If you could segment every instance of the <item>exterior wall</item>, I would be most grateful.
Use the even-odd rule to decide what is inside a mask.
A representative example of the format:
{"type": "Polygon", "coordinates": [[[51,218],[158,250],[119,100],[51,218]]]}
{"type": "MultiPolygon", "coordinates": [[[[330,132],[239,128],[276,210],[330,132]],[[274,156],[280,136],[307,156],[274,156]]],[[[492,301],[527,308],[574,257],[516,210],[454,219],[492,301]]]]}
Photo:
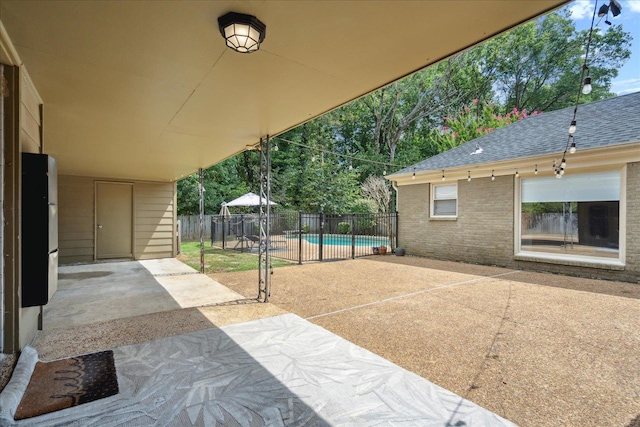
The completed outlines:
{"type": "Polygon", "coordinates": [[[166,258],[175,256],[177,251],[175,234],[177,218],[176,210],[176,183],[153,184],[147,183],[134,184],[135,223],[134,227],[135,249],[136,259],[166,258]]]}
{"type": "Polygon", "coordinates": [[[630,276],[631,281],[640,282],[640,163],[631,163],[627,165],[627,175],[626,179],[627,183],[626,196],[627,200],[626,219],[626,267],[630,275],[635,274],[635,280],[630,276]]]}
{"type": "Polygon", "coordinates": [[[59,222],[59,236],[60,264],[94,261],[94,213],[95,201],[94,178],[59,175],[58,180],[59,222]]]}
{"type": "MultiPolygon", "coordinates": [[[[175,256],[176,252],[175,232],[176,214],[176,183],[134,182],[134,259],[166,258],[175,256]]],[[[82,262],[90,262],[94,260],[95,230],[95,181],[107,181],[100,178],[68,176],[60,175],[59,180],[59,224],[60,264],[68,264],[82,262]]]]}
{"type": "Polygon", "coordinates": [[[521,269],[612,280],[640,283],[640,190],[640,163],[629,163],[626,168],[626,217],[625,226],[626,234],[625,267],[607,266],[597,267],[593,263],[577,261],[545,261],[517,259],[514,253],[514,176],[497,177],[494,182],[487,178],[458,181],[458,218],[454,220],[435,220],[429,218],[430,207],[429,184],[417,184],[398,187],[399,218],[399,247],[404,247],[407,254],[446,260],[493,265],[521,269]]]}
{"type": "Polygon", "coordinates": [[[430,206],[430,184],[411,185],[399,187],[399,247],[404,247],[408,255],[417,255],[447,260],[506,266],[512,266],[513,244],[514,181],[512,176],[502,176],[493,181],[489,178],[475,179],[470,182],[463,180],[458,181],[458,218],[450,220],[429,218],[430,206]]]}
{"type": "MultiPolygon", "coordinates": [[[[19,116],[20,130],[19,143],[21,152],[32,153],[43,153],[42,126],[42,102],[34,85],[23,67],[20,71],[20,107],[19,116]]],[[[35,335],[38,328],[38,320],[40,313],[40,307],[20,307],[19,340],[20,349],[31,342],[35,335]]],[[[23,224],[29,220],[29,212],[21,212],[21,223],[23,224]]],[[[22,282],[18,290],[20,296],[22,291],[22,282]]],[[[21,257],[16,257],[17,262],[22,262],[21,257]]],[[[23,265],[28,264],[29,260],[24,260],[23,265]]],[[[51,289],[50,291],[51,295],[57,289],[51,289]]]]}

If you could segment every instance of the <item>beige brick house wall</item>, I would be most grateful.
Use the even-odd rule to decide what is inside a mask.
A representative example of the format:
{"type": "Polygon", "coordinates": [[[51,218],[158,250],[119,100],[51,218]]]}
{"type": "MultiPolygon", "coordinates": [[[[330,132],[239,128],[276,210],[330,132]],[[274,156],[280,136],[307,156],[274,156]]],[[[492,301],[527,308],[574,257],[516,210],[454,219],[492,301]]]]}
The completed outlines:
{"type": "Polygon", "coordinates": [[[640,282],[640,163],[632,163],[627,165],[627,188],[626,195],[627,199],[626,222],[626,265],[628,270],[636,274],[636,281],[640,282]]]}
{"type": "Polygon", "coordinates": [[[453,220],[445,219],[433,219],[429,217],[430,207],[430,184],[411,185],[399,187],[399,247],[404,247],[408,255],[416,255],[440,259],[493,265],[512,266],[513,244],[514,180],[513,176],[503,176],[493,181],[489,178],[474,179],[470,182],[463,180],[458,181],[458,218],[453,220]]]}
{"type": "Polygon", "coordinates": [[[445,260],[502,266],[513,268],[640,283],[640,163],[631,163],[627,165],[626,185],[626,248],[625,267],[599,268],[581,262],[563,263],[554,263],[541,261],[517,260],[514,256],[514,176],[497,177],[495,182],[488,178],[458,181],[458,218],[454,220],[438,220],[429,218],[430,206],[430,184],[398,186],[399,229],[397,246],[405,248],[407,254],[445,260]]]}

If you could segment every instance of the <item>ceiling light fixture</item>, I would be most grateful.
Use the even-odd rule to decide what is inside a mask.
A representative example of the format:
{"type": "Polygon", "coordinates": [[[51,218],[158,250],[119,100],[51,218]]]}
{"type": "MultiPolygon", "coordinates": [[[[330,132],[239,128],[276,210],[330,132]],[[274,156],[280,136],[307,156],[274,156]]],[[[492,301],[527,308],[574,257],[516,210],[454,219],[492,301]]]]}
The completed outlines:
{"type": "Polygon", "coordinates": [[[234,12],[230,12],[218,18],[219,29],[221,34],[225,39],[228,47],[240,53],[250,53],[258,50],[266,35],[266,25],[254,16],[234,12]]]}

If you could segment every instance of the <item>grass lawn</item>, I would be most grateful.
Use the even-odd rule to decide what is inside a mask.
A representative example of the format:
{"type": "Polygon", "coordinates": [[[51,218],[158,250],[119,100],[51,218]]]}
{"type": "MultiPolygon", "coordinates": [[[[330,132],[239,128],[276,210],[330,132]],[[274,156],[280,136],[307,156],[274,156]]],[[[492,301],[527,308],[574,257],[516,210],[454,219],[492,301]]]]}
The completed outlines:
{"type": "MultiPolygon", "coordinates": [[[[258,256],[255,254],[245,253],[234,250],[226,250],[216,247],[212,247],[205,243],[205,274],[245,271],[258,269],[258,256]]],[[[200,246],[199,242],[183,242],[181,245],[181,253],[178,257],[179,260],[199,271],[200,269],[200,246]]],[[[274,268],[292,264],[284,260],[272,257],[270,262],[274,268]]]]}

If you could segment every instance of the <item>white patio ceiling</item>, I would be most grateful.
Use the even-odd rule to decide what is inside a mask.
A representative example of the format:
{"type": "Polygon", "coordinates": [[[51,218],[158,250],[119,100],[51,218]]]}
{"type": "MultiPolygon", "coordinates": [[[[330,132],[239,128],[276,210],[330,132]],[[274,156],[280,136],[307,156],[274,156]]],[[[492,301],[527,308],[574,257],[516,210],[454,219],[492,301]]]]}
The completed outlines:
{"type": "Polygon", "coordinates": [[[568,0],[396,1],[46,1],[1,0],[0,18],[44,101],[45,151],[58,159],[60,173],[115,178],[173,181],[229,157],[268,134],[276,135],[351,100],[563,4],[568,0]],[[226,48],[217,26],[217,18],[230,10],[255,15],[267,25],[267,36],[259,52],[241,55],[226,48]]]}

